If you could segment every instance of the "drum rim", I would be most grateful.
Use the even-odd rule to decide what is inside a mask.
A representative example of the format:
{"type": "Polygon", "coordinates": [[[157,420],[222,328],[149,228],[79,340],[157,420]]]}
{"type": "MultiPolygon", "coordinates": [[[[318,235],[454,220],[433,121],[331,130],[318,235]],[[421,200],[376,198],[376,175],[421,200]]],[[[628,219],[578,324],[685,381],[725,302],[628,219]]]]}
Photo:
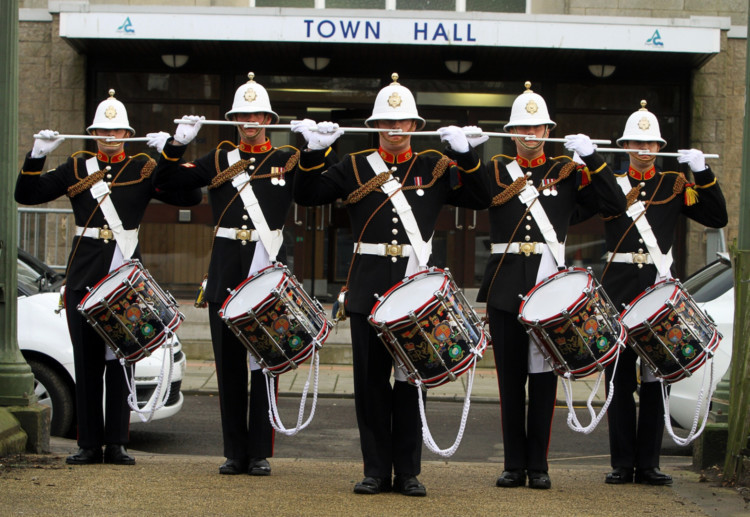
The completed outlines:
{"type": "MultiPolygon", "coordinates": [[[[282,277],[278,283],[273,288],[278,288],[286,278],[291,278],[291,274],[285,265],[273,264],[257,271],[238,284],[230,293],[224,301],[218,312],[219,315],[222,319],[230,321],[235,319],[241,315],[239,315],[232,317],[226,317],[225,314],[228,304],[234,299],[236,294],[240,292],[249,282],[264,275],[269,274],[277,270],[282,273],[282,277]]],[[[269,293],[251,308],[252,309],[266,302],[271,295],[270,290],[269,293]]]]}
{"type": "MultiPolygon", "coordinates": [[[[115,269],[111,271],[97,282],[86,294],[78,305],[78,311],[87,311],[96,306],[97,302],[89,308],[84,305],[89,301],[90,296],[92,298],[96,291],[100,289],[103,284],[119,274],[122,269],[126,267],[132,267],[133,271],[129,272],[125,277],[126,279],[130,279],[132,274],[137,271],[145,272],[145,269],[138,259],[131,260],[128,260],[115,269]]],[[[151,275],[147,275],[147,279],[151,279],[151,275]]]]}
{"type": "MultiPolygon", "coordinates": [[[[583,273],[587,275],[588,281],[585,288],[590,289],[595,283],[593,274],[584,268],[576,267],[571,267],[557,272],[536,284],[523,298],[519,307],[519,319],[524,322],[533,325],[536,321],[542,326],[557,321],[562,317],[560,312],[545,319],[537,319],[531,320],[523,317],[523,311],[527,304],[535,293],[545,285],[551,283],[554,279],[560,275],[566,276],[573,273],[583,273]]],[[[575,301],[563,310],[569,311],[578,306],[586,298],[582,291],[575,301]]]]}
{"type": "MultiPolygon", "coordinates": [[[[440,268],[429,268],[429,269],[417,272],[403,279],[394,285],[376,301],[369,315],[369,319],[378,325],[387,325],[394,324],[408,318],[408,314],[392,320],[381,320],[376,318],[376,313],[381,307],[395,291],[411,282],[420,275],[426,275],[430,274],[441,275],[443,280],[439,288],[442,293],[445,289],[446,285],[450,284],[450,278],[447,272],[440,268]]],[[[412,312],[421,313],[428,307],[435,302],[434,295],[412,312]]]]}

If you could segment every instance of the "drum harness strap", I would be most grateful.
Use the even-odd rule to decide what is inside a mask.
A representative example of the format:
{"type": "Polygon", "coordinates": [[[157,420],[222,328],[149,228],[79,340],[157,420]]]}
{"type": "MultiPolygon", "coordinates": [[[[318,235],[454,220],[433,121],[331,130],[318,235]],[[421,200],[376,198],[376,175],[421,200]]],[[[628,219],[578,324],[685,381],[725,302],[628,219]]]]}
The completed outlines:
{"type": "MultiPolygon", "coordinates": [[[[671,248],[666,254],[662,253],[652,229],[645,215],[647,206],[641,201],[637,200],[630,205],[625,214],[632,219],[644,243],[648,250],[649,254],[659,273],[659,278],[668,278],[673,259],[671,248]]],[[[631,190],[630,182],[627,174],[615,178],[626,197],[631,190]]],[[[615,252],[608,253],[608,262],[617,261],[618,255],[615,249],[615,252]]],[[[633,263],[639,263],[635,253],[633,256],[633,263]]]]}

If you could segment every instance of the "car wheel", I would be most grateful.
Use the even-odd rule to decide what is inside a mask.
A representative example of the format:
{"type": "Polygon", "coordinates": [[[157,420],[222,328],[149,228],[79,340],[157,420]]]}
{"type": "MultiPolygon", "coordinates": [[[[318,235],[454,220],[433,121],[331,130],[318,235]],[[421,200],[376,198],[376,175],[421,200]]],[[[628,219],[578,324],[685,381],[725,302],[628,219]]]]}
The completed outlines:
{"type": "Polygon", "coordinates": [[[34,376],[34,389],[39,404],[46,405],[51,408],[51,416],[50,435],[68,437],[73,433],[75,427],[74,423],[75,409],[74,396],[69,386],[62,377],[52,368],[42,362],[32,359],[28,360],[34,376]]]}

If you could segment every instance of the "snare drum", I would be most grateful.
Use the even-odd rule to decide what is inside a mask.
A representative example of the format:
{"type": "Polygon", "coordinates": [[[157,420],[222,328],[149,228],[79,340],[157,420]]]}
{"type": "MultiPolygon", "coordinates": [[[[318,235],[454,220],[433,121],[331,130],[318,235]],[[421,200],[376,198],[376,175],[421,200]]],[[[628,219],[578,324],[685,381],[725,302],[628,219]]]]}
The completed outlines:
{"type": "Polygon", "coordinates": [[[556,273],[536,285],[523,299],[519,309],[519,320],[552,368],[560,375],[569,375],[575,378],[582,378],[602,369],[616,358],[626,338],[626,331],[618,320],[618,314],[604,291],[590,272],[581,268],[572,267],[556,273]]]}
{"type": "Polygon", "coordinates": [[[678,381],[698,370],[719,345],[722,337],[709,316],[702,311],[677,280],[666,280],[651,286],[628,305],[621,315],[621,321],[628,330],[628,342],[642,360],[648,364],[656,376],[670,382],[678,381]]]}
{"type": "Polygon", "coordinates": [[[128,363],[134,363],[146,356],[163,344],[176,330],[185,318],[177,309],[177,304],[173,297],[159,286],[138,260],[130,260],[111,272],[91,289],[81,301],[78,310],[104,339],[117,358],[123,359],[128,363]]]}
{"type": "Polygon", "coordinates": [[[481,358],[489,340],[478,317],[462,293],[457,287],[448,271],[434,268],[412,275],[395,285],[377,301],[368,318],[369,323],[378,329],[378,335],[392,355],[397,366],[404,370],[408,381],[415,385],[419,380],[426,388],[435,387],[455,379],[481,358]]]}
{"type": "Polygon", "coordinates": [[[315,299],[310,297],[285,266],[276,264],[258,271],[240,284],[228,297],[219,311],[219,315],[255,358],[260,366],[273,375],[279,375],[303,363],[312,353],[314,349],[322,347],[333,325],[326,317],[321,304],[315,299]]]}

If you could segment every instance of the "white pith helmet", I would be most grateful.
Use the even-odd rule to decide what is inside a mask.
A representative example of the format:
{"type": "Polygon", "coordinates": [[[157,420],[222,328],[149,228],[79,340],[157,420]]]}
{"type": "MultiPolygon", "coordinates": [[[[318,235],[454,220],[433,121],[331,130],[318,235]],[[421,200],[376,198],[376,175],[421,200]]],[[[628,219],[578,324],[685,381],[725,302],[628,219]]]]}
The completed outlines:
{"type": "Polygon", "coordinates": [[[115,93],[115,89],[110,89],[108,93],[110,97],[101,102],[98,106],[96,110],[93,122],[86,130],[90,135],[94,129],[103,129],[107,130],[116,129],[124,129],[130,131],[131,137],[135,135],[135,130],[130,126],[126,109],[123,103],[118,100],[114,97],[115,93]]]}
{"type": "Polygon", "coordinates": [[[277,123],[279,120],[279,115],[272,110],[269,97],[265,88],[254,81],[255,74],[251,71],[248,75],[248,82],[242,85],[236,90],[232,107],[225,115],[226,120],[231,120],[232,115],[243,113],[267,113],[272,116],[272,123],[277,123]]]}
{"type": "Polygon", "coordinates": [[[624,142],[629,141],[654,142],[660,142],[660,150],[668,143],[661,136],[659,123],[655,115],[646,109],[647,100],[640,100],[641,108],[630,115],[625,126],[622,137],[617,140],[618,146],[622,147],[624,142]]]}
{"type": "Polygon", "coordinates": [[[415,100],[413,95],[409,89],[401,85],[397,82],[399,77],[397,73],[393,73],[391,77],[394,82],[381,89],[376,98],[371,117],[365,121],[366,126],[372,127],[371,123],[380,120],[417,120],[417,130],[423,129],[426,120],[419,116],[415,100]]]}
{"type": "Polygon", "coordinates": [[[511,111],[510,120],[503,128],[507,131],[509,127],[522,126],[527,126],[548,125],[550,130],[556,128],[556,123],[550,119],[546,103],[542,96],[533,92],[530,88],[532,83],[526,80],[525,85],[526,90],[514,100],[511,111]]]}

